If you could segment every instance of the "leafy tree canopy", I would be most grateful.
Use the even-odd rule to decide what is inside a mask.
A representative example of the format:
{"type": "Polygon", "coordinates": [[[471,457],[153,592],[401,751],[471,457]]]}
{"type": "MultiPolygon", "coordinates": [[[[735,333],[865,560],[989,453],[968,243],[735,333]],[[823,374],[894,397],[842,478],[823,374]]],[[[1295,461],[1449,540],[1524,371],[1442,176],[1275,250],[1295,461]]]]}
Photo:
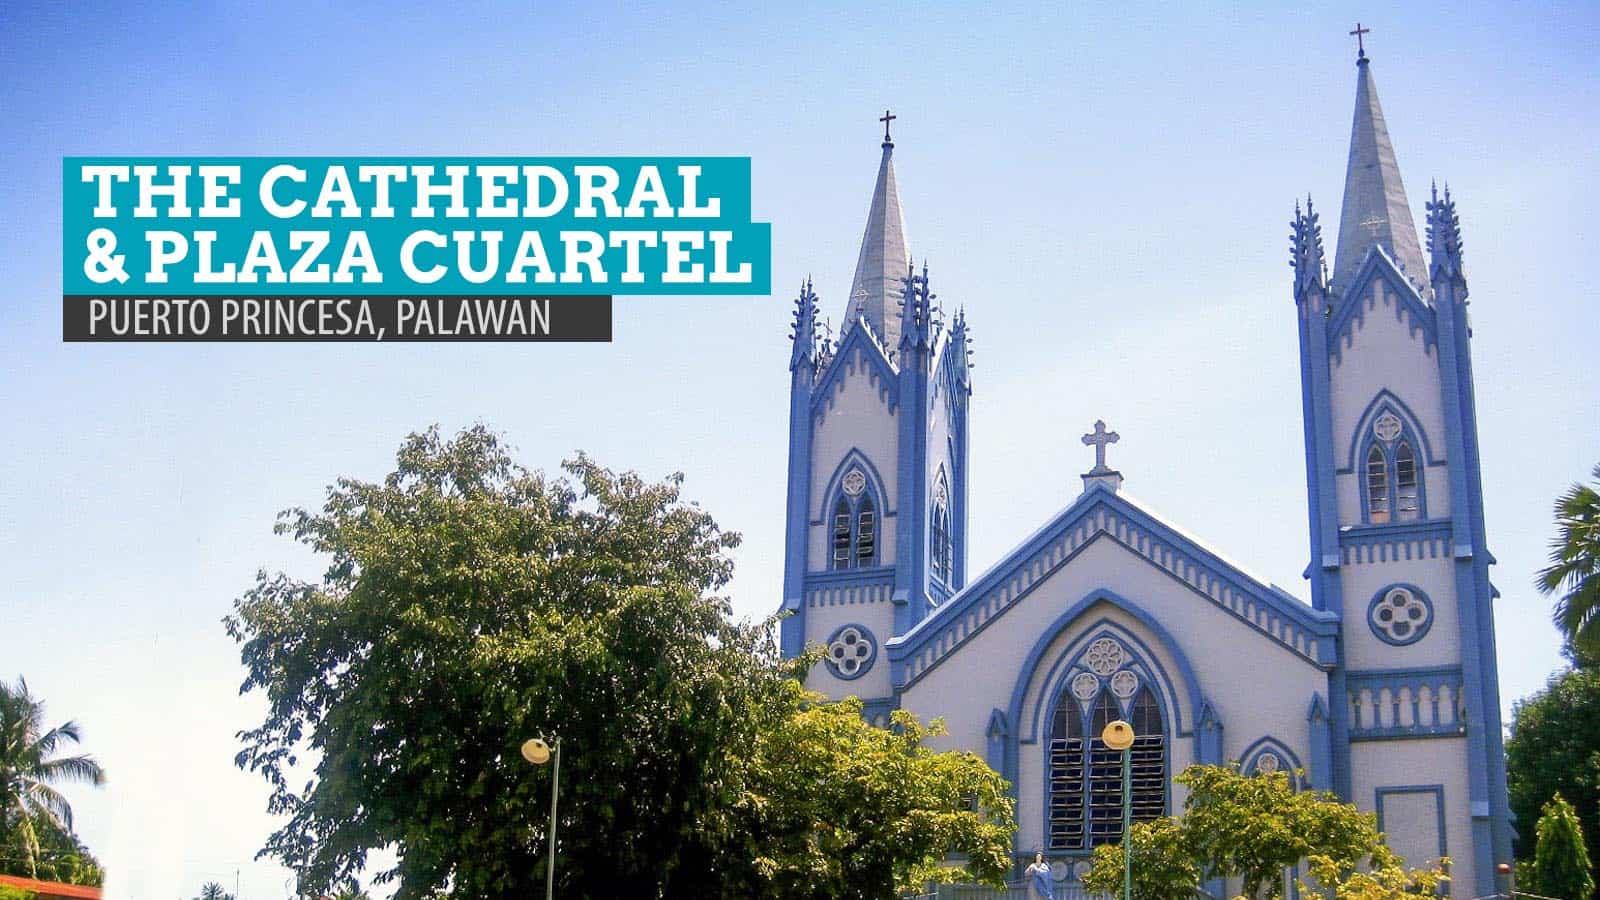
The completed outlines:
{"type": "Polygon", "coordinates": [[[1572,806],[1557,793],[1545,806],[1536,826],[1537,844],[1534,869],[1537,892],[1554,897],[1583,899],[1594,895],[1595,887],[1589,857],[1578,818],[1572,806]]]}
{"type": "Polygon", "coordinates": [[[1574,807],[1590,860],[1600,859],[1600,669],[1579,669],[1555,673],[1543,690],[1515,705],[1510,737],[1506,744],[1510,804],[1519,824],[1516,854],[1519,859],[1534,860],[1536,845],[1536,824],[1545,806],[1559,793],[1574,807]]]}
{"type": "Polygon", "coordinates": [[[32,695],[24,678],[13,685],[0,682],[0,872],[33,878],[44,878],[78,884],[100,884],[100,867],[73,835],[73,810],[56,786],[63,783],[80,782],[98,786],[105,782],[104,772],[92,757],[85,755],[62,756],[59,751],[82,740],[80,730],[75,721],[48,728],[44,704],[32,695]]]}
{"type": "Polygon", "coordinates": [[[759,735],[737,815],[752,837],[752,856],[758,876],[749,895],[791,898],[879,898],[917,891],[931,881],[973,880],[1000,886],[1011,867],[1010,849],[1015,826],[1007,783],[978,756],[962,752],[936,753],[924,745],[928,737],[944,733],[940,720],[925,727],[907,711],[894,711],[890,730],[866,724],[857,698],[826,705],[791,681],[786,692],[791,711],[759,735]],[[957,852],[967,859],[964,867],[944,866],[946,856],[957,852]]]}
{"type": "Polygon", "coordinates": [[[946,849],[967,850],[980,877],[992,874],[1009,818],[994,775],[970,756],[930,754],[920,746],[926,731],[905,718],[897,735],[846,724],[846,709],[814,705],[795,686],[809,659],[782,661],[769,624],[735,624],[721,591],[733,573],[728,553],[739,541],[679,494],[680,477],[657,483],[607,469],[580,454],[558,479],[518,467],[495,436],[480,426],[445,440],[433,429],[405,441],[393,472],[379,482],[340,479],[319,510],[289,510],[277,527],[330,559],[320,582],[262,573],[225,621],[248,673],[241,690],[264,692],[269,710],[260,727],[242,733],[238,765],[262,773],[272,789],[268,809],[287,818],[262,851],[297,870],[303,891],[321,893],[355,878],[374,849],[393,847],[399,862],[375,879],[395,883],[398,898],[538,896],[543,891],[552,767],[526,764],[518,748],[530,736],[561,737],[562,751],[557,894],[569,898],[623,896],[770,897],[799,870],[819,864],[808,841],[831,842],[833,872],[887,885],[909,880],[946,849]],[[825,765],[790,752],[793,744],[844,744],[819,754],[825,765]],[[897,784],[851,756],[864,755],[907,779],[897,784]],[[953,801],[976,799],[980,816],[953,801]]]}
{"type": "MultiPolygon", "coordinates": [[[[1182,819],[1161,819],[1132,826],[1131,837],[1134,854],[1134,897],[1149,900],[1188,896],[1204,877],[1236,877],[1242,880],[1242,895],[1249,898],[1281,898],[1284,870],[1305,861],[1316,883],[1343,900],[1381,900],[1419,890],[1430,892],[1442,878],[1441,871],[1408,871],[1383,842],[1375,817],[1339,800],[1331,793],[1294,789],[1285,771],[1245,775],[1235,767],[1194,765],[1175,779],[1189,788],[1182,819]]],[[[1122,847],[1097,847],[1085,884],[1092,891],[1121,895],[1123,872],[1122,847]]]]}

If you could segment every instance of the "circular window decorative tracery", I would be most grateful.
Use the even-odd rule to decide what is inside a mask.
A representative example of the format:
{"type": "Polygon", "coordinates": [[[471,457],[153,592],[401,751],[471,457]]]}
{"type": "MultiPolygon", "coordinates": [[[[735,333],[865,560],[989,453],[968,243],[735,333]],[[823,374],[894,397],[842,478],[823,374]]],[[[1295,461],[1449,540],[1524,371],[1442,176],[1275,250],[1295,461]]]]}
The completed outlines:
{"type": "Polygon", "coordinates": [[[1432,625],[1433,609],[1427,598],[1417,589],[1407,585],[1394,585],[1381,590],[1369,605],[1368,616],[1369,626],[1379,638],[1392,645],[1407,645],[1422,639],[1432,625]]]}
{"type": "Polygon", "coordinates": [[[1124,669],[1112,676],[1110,680],[1110,687],[1112,694],[1122,701],[1127,701],[1135,694],[1139,686],[1139,679],[1132,670],[1124,669]]]}
{"type": "Polygon", "coordinates": [[[1091,671],[1103,677],[1110,675],[1122,666],[1127,656],[1121,644],[1110,638],[1100,638],[1092,643],[1085,653],[1084,663],[1091,671]]]}
{"type": "Polygon", "coordinates": [[[1093,701],[1100,692],[1100,680],[1090,672],[1080,672],[1071,680],[1071,690],[1075,697],[1082,703],[1086,705],[1093,701]]]}
{"type": "Polygon", "coordinates": [[[837,677],[848,680],[859,677],[868,671],[875,660],[877,649],[875,642],[866,628],[856,625],[845,625],[834,633],[827,646],[825,660],[829,667],[837,677]]]}
{"type": "Polygon", "coordinates": [[[845,475],[842,482],[842,488],[845,494],[854,497],[861,495],[866,487],[866,479],[864,473],[858,468],[854,468],[845,475]]]}
{"type": "Polygon", "coordinates": [[[1376,436],[1385,441],[1393,441],[1402,433],[1402,423],[1392,412],[1386,411],[1377,418],[1374,424],[1373,429],[1376,436]]]}

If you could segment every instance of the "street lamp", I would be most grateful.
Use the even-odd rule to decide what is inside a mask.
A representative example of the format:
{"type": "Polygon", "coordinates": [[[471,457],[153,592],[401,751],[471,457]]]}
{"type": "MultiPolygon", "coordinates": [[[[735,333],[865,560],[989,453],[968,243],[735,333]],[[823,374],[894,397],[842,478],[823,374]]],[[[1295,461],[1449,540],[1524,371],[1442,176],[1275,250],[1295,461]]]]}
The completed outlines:
{"type": "Polygon", "coordinates": [[[553,890],[555,870],[557,826],[557,809],[559,790],[561,747],[560,737],[555,737],[553,747],[541,738],[534,738],[522,743],[521,750],[523,757],[531,764],[541,766],[553,760],[553,776],[549,836],[546,900],[553,900],[553,890]]]}
{"type": "Polygon", "coordinates": [[[1131,887],[1131,822],[1132,814],[1131,791],[1131,750],[1135,737],[1132,727],[1126,721],[1114,720],[1106,725],[1102,733],[1102,740],[1110,749],[1122,752],[1122,796],[1124,864],[1124,900],[1132,900],[1131,887]]]}

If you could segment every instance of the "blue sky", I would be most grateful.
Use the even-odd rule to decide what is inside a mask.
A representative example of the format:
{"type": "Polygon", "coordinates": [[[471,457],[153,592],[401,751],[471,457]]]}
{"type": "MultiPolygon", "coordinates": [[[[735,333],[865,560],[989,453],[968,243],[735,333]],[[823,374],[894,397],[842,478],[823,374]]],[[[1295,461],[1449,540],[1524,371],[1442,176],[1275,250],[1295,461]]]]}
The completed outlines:
{"type": "Polygon", "coordinates": [[[763,5],[746,11],[708,5],[540,4],[282,5],[0,5],[0,416],[1,678],[25,674],[57,718],[75,717],[112,778],[105,790],[70,789],[84,837],[111,867],[113,897],[172,898],[239,874],[245,898],[284,897],[286,872],[251,858],[272,826],[261,781],[232,767],[233,733],[258,721],[259,703],[235,694],[243,672],[219,621],[259,567],[315,576],[318,563],[270,529],[278,509],[316,502],[337,475],[381,476],[407,431],[485,422],[505,433],[528,465],[549,468],[580,447],[615,467],[687,475],[686,490],[746,538],[733,591],[743,615],[773,610],[781,575],[789,295],[810,272],[835,323],[842,312],[877,161],[881,110],[896,110],[896,161],[913,254],[927,257],[944,303],[966,305],[976,338],[971,563],[979,571],[1074,496],[1093,458],[1077,437],[1101,416],[1123,436],[1111,452],[1130,492],[1303,598],[1306,549],[1297,353],[1285,235],[1295,199],[1310,192],[1321,200],[1333,235],[1356,79],[1349,29],[1362,18],[1389,127],[1417,216],[1430,177],[1450,180],[1465,230],[1489,533],[1497,567],[1500,664],[1505,705],[1537,688],[1559,661],[1545,601],[1530,586],[1546,552],[1552,497],[1600,459],[1593,211],[1600,206],[1600,15],[1592,5],[1530,11],[1479,4],[1198,8],[763,5]],[[773,222],[774,298],[619,298],[612,345],[63,345],[60,340],[60,157],[93,154],[747,155],[753,158],[755,219],[773,222]]]}

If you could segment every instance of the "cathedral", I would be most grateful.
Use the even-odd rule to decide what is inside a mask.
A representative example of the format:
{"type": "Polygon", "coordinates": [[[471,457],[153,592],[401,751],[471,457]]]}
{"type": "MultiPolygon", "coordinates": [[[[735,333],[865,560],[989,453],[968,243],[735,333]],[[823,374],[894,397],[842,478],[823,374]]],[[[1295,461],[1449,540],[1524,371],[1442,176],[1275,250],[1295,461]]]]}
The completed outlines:
{"type": "Polygon", "coordinates": [[[837,339],[822,333],[818,300],[808,282],[797,300],[792,357],[782,646],[792,656],[815,644],[825,651],[806,684],[829,697],[858,696],[875,723],[897,708],[945,720],[949,731],[935,746],[977,752],[1010,781],[1017,801],[1017,869],[1044,852],[1062,895],[1072,895],[1093,848],[1121,838],[1120,755],[1098,739],[1110,719],[1133,725],[1134,818],[1182,812],[1183,792],[1173,777],[1192,763],[1238,764],[1247,772],[1285,770],[1299,787],[1328,790],[1376,815],[1390,845],[1416,866],[1449,856],[1455,897],[1491,895],[1511,842],[1489,577],[1460,224],[1448,190],[1426,202],[1425,245],[1419,239],[1364,49],[1357,61],[1355,109],[1336,247],[1330,270],[1311,201],[1295,211],[1291,233],[1293,279],[1283,321],[1298,328],[1308,502],[1308,599],[1263,582],[1219,551],[1127,496],[1105,450],[1118,436],[1099,421],[1085,438],[1097,457],[1073,501],[982,573],[968,569],[969,339],[964,314],[946,320],[932,302],[927,267],[913,270],[887,129],[844,321],[837,339]]]}

